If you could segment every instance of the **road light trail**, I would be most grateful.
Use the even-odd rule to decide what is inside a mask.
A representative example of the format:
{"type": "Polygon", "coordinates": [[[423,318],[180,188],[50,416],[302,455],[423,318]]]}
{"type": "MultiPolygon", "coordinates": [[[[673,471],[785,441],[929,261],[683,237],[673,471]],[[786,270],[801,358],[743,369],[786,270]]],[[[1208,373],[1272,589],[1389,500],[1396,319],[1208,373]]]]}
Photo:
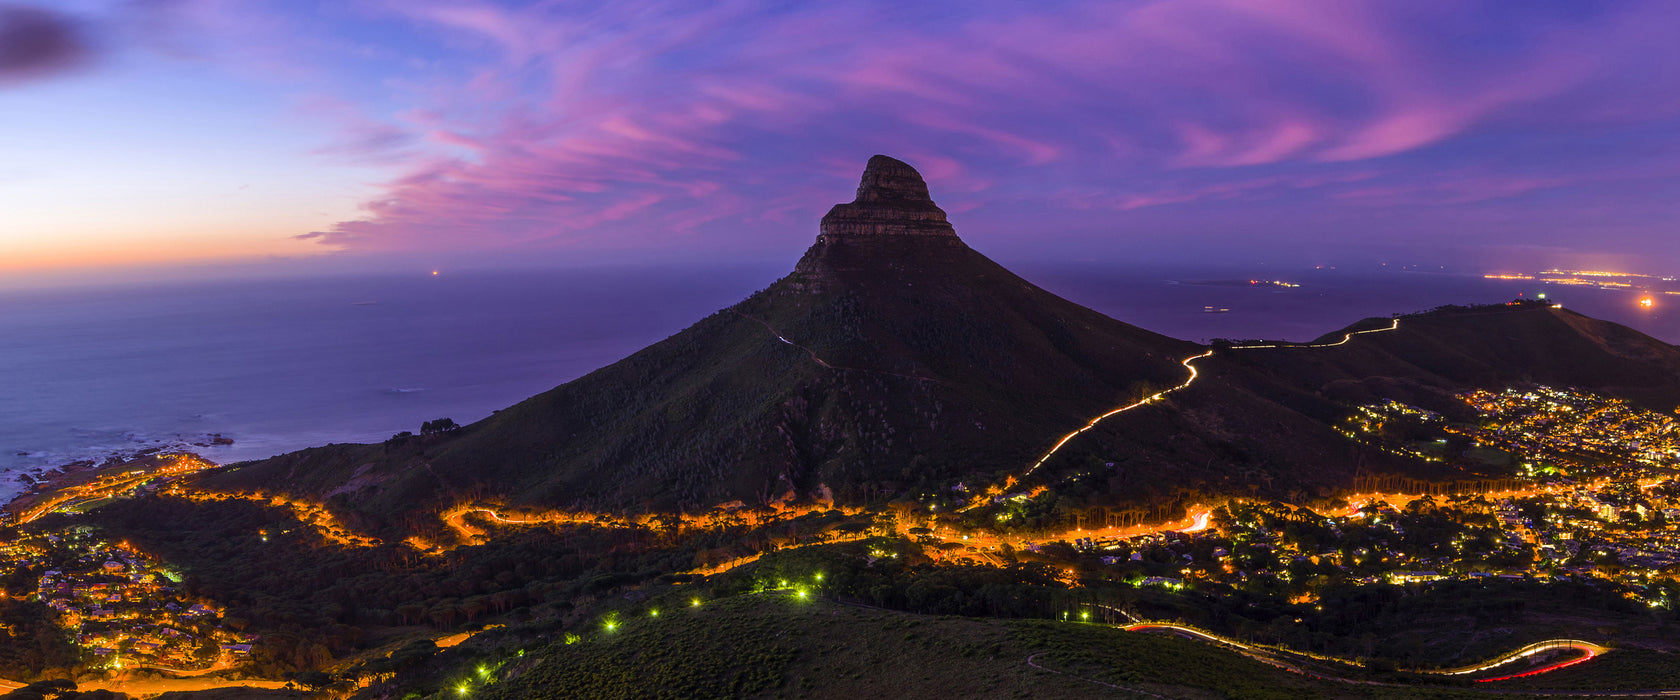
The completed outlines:
{"type": "Polygon", "coordinates": [[[1493,678],[1477,679],[1476,682],[1482,683],[1507,680],[1537,675],[1576,665],[1594,659],[1598,654],[1590,650],[1585,650],[1584,656],[1577,658],[1553,664],[1537,669],[1515,674],[1493,678]]]}
{"type": "Polygon", "coordinates": [[[1548,640],[1531,645],[1499,659],[1480,665],[1442,672],[1448,675],[1462,675],[1492,669],[1542,652],[1560,649],[1570,649],[1582,652],[1582,657],[1567,660],[1524,672],[1500,677],[1479,679],[1475,682],[1492,682],[1537,675],[1588,661],[1608,651],[1606,647],[1579,640],[1548,640]]]}
{"type": "MultiPolygon", "coordinates": [[[[1017,478],[1024,478],[1035,472],[1072,440],[1112,417],[1162,400],[1171,394],[1190,387],[1200,377],[1195,361],[1213,356],[1215,350],[1210,348],[1204,352],[1183,359],[1180,363],[1190,374],[1183,383],[1156,393],[1135,402],[1111,410],[1092,419],[1084,426],[1063,436],[1017,478]]],[[[731,310],[734,314],[758,323],[780,342],[805,352],[812,361],[827,369],[872,372],[923,381],[939,381],[933,378],[883,371],[839,366],[829,363],[810,348],[791,341],[766,321],[736,310],[731,310]]],[[[1283,344],[1232,346],[1233,350],[1276,348],[1319,348],[1339,346],[1348,343],[1356,335],[1397,330],[1400,319],[1394,318],[1389,327],[1349,332],[1339,342],[1319,344],[1283,344]]],[[[983,494],[957,512],[965,512],[985,503],[983,494]]]]}
{"type": "MultiPolygon", "coordinates": [[[[1111,417],[1163,399],[1170,394],[1190,387],[1200,375],[1193,363],[1198,360],[1212,356],[1215,351],[1210,349],[1203,353],[1186,358],[1180,363],[1190,371],[1188,378],[1181,384],[1157,393],[1138,401],[1112,410],[1093,419],[1086,425],[1062,437],[1042,456],[1021,474],[1021,478],[1029,476],[1051,458],[1064,446],[1079,435],[1095,427],[1101,422],[1111,417]]],[[[1242,350],[1280,348],[1323,348],[1344,345],[1357,335],[1398,330],[1399,318],[1393,318],[1389,327],[1348,332],[1342,340],[1334,343],[1312,344],[1293,344],[1285,343],[1261,345],[1231,346],[1231,350],[1242,350]]],[[[969,509],[978,504],[970,504],[969,509]]]]}
{"type": "MultiPolygon", "coordinates": [[[[1475,679],[1478,683],[1495,682],[1537,675],[1586,662],[1609,651],[1607,647],[1577,639],[1554,639],[1531,644],[1489,661],[1459,668],[1439,670],[1429,669],[1404,669],[1408,673],[1443,676],[1458,676],[1488,671],[1547,651],[1570,649],[1582,652],[1584,656],[1550,664],[1540,668],[1498,677],[1475,679]]],[[[1294,671],[1329,680],[1353,683],[1366,683],[1370,682],[1321,674],[1301,668],[1273,655],[1291,655],[1352,666],[1362,666],[1358,662],[1338,657],[1303,653],[1284,649],[1251,645],[1207,631],[1185,625],[1165,622],[1141,622],[1120,626],[1127,631],[1166,630],[1234,649],[1254,659],[1294,671]]]]}
{"type": "MultiPolygon", "coordinates": [[[[1211,348],[1204,352],[1181,360],[1181,364],[1189,371],[1189,376],[1183,383],[1156,393],[1130,404],[1116,408],[1094,418],[1084,426],[1063,436],[1045,453],[1017,478],[1025,478],[1033,473],[1057,453],[1063,447],[1079,435],[1090,430],[1106,419],[1161,400],[1173,393],[1190,387],[1200,375],[1194,363],[1198,360],[1213,356],[1215,350],[1211,348]]],[[[837,366],[826,361],[810,348],[791,341],[766,321],[733,309],[732,313],[753,321],[762,326],[781,342],[805,352],[813,362],[827,369],[871,372],[924,381],[939,381],[933,378],[876,370],[837,366]]],[[[1394,318],[1389,327],[1348,332],[1343,339],[1335,343],[1313,344],[1289,344],[1285,343],[1264,345],[1230,346],[1234,350],[1281,348],[1320,348],[1340,346],[1349,342],[1356,335],[1397,330],[1400,319],[1394,318]]],[[[966,512],[984,503],[983,495],[957,512],[966,512]]]]}
{"type": "Polygon", "coordinates": [[[1121,628],[1127,631],[1167,630],[1191,636],[1206,641],[1222,645],[1230,646],[1243,651],[1252,651],[1254,647],[1244,643],[1195,628],[1176,624],[1147,622],[1128,625],[1121,628]]]}
{"type": "Polygon", "coordinates": [[[818,355],[813,349],[790,340],[784,336],[780,332],[767,322],[754,316],[730,309],[732,313],[760,324],[778,340],[785,344],[805,352],[813,362],[826,369],[846,371],[855,371],[879,374],[921,381],[939,382],[939,379],[912,374],[906,374],[882,370],[842,366],[831,364],[818,355]]]}
{"type": "Polygon", "coordinates": [[[1190,371],[1189,377],[1181,384],[1156,393],[1131,404],[1125,405],[1093,418],[1087,425],[1064,436],[1031,466],[1023,473],[1022,477],[1032,474],[1066,444],[1079,435],[1095,427],[1101,422],[1111,417],[1160,400],[1172,393],[1190,387],[1200,374],[1192,362],[1211,356],[1215,352],[1211,349],[1203,353],[1183,359],[1180,363],[1190,371]]]}
{"type": "Polygon", "coordinates": [[[1314,344],[1281,343],[1273,344],[1237,346],[1229,346],[1232,350],[1249,349],[1288,348],[1319,348],[1340,346],[1350,341],[1355,335],[1384,332],[1396,330],[1399,324],[1399,318],[1393,318],[1390,327],[1348,332],[1342,340],[1334,343],[1314,344]]]}
{"type": "Polygon", "coordinates": [[[1185,528],[1178,530],[1182,533],[1194,533],[1201,532],[1209,528],[1212,513],[1212,509],[1206,509],[1192,516],[1192,524],[1185,528]]]}

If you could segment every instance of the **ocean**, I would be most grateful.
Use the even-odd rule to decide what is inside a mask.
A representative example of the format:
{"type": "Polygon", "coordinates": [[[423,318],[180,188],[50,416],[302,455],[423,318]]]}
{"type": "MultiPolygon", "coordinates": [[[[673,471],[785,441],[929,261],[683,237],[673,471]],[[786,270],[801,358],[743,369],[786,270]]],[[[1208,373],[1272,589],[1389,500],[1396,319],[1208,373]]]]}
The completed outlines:
{"type": "MultiPolygon", "coordinates": [[[[765,287],[787,270],[786,264],[730,267],[632,267],[219,281],[0,292],[0,502],[10,498],[20,472],[155,448],[190,447],[216,462],[247,460],[326,443],[377,441],[445,416],[465,424],[617,360],[765,287]],[[231,445],[210,445],[213,434],[233,440],[231,445]]],[[[1582,313],[1623,323],[1670,342],[1680,342],[1680,298],[1658,295],[1659,305],[1644,310],[1630,291],[1556,286],[1451,274],[1366,270],[1125,267],[1095,263],[1004,262],[1024,277],[1062,296],[1132,324],[1195,342],[1217,337],[1309,340],[1365,317],[1421,310],[1448,303],[1487,303],[1543,293],[1582,313]]]]}

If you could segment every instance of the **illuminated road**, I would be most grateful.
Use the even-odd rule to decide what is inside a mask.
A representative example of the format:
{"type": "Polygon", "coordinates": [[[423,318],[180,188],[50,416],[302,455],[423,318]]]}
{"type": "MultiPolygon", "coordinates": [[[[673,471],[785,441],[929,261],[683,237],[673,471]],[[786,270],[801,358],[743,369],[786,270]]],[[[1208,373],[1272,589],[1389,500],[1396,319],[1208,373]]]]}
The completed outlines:
{"type": "MultiPolygon", "coordinates": [[[[1054,455],[1073,438],[1093,428],[1101,422],[1111,417],[1163,399],[1170,394],[1190,387],[1200,375],[1193,363],[1198,360],[1212,356],[1215,351],[1211,349],[1203,353],[1183,359],[1180,363],[1189,370],[1189,377],[1181,384],[1154,394],[1139,401],[1114,409],[1091,420],[1087,425],[1064,436],[1021,475],[1024,477],[1030,475],[1054,455]]],[[[1396,330],[1399,326],[1397,317],[1392,322],[1390,327],[1347,333],[1340,342],[1321,344],[1281,344],[1233,346],[1229,349],[1236,350],[1280,348],[1319,348],[1340,346],[1347,343],[1356,335],[1396,330]]]]}
{"type": "Polygon", "coordinates": [[[1542,652],[1560,649],[1571,649],[1582,652],[1582,657],[1567,660],[1519,673],[1490,678],[1477,679],[1477,682],[1493,682],[1536,675],[1556,670],[1588,661],[1608,651],[1608,648],[1578,640],[1550,640],[1532,645],[1501,659],[1476,667],[1446,672],[1452,675],[1461,675],[1495,668],[1542,652]]]}
{"type": "Polygon", "coordinates": [[[299,523],[314,530],[324,539],[337,545],[349,547],[375,547],[381,545],[381,540],[357,534],[341,523],[323,503],[301,500],[278,494],[266,494],[262,491],[246,492],[202,491],[177,486],[165,492],[166,494],[198,502],[208,502],[232,500],[245,500],[269,506],[288,508],[299,523]]]}
{"type": "MultiPolygon", "coordinates": [[[[116,678],[93,680],[77,683],[77,689],[82,692],[101,690],[126,693],[139,697],[148,697],[167,692],[188,692],[235,688],[277,689],[285,687],[286,682],[277,680],[180,677],[176,678],[130,678],[128,671],[116,678]]],[[[24,683],[0,679],[0,691],[10,691],[25,687],[24,683]]]]}
{"type": "MultiPolygon", "coordinates": [[[[1171,394],[1190,387],[1200,375],[1194,362],[1214,355],[1215,349],[1208,350],[1180,361],[1190,374],[1183,383],[1156,393],[1135,402],[1111,410],[1095,417],[1082,427],[1063,436],[1044,454],[1015,479],[1024,478],[1033,473],[1076,437],[1112,417],[1159,401],[1171,394]]],[[[735,310],[737,315],[760,324],[780,342],[805,352],[813,362],[826,369],[864,371],[926,381],[938,381],[932,378],[882,371],[836,366],[826,361],[810,348],[791,341],[766,321],[735,310]]],[[[1230,346],[1231,350],[1245,350],[1279,348],[1326,348],[1347,344],[1356,335],[1393,331],[1399,328],[1399,318],[1394,318],[1389,327],[1348,332],[1341,340],[1333,343],[1311,344],[1282,343],[1262,345],[1230,346]]],[[[957,512],[965,512],[984,504],[988,494],[983,494],[957,512]]]]}
{"type": "MultiPolygon", "coordinates": [[[[467,522],[466,516],[479,513],[500,524],[513,526],[536,525],[588,524],[604,527],[645,529],[660,526],[660,521],[652,515],[631,519],[611,515],[585,512],[569,513],[555,512],[517,517],[508,517],[491,508],[475,506],[460,506],[439,514],[445,524],[459,533],[463,541],[472,542],[490,533],[467,522]]],[[[749,514],[750,518],[724,520],[712,514],[697,515],[678,515],[682,528],[702,530],[739,525],[758,527],[813,512],[813,507],[763,514],[749,514]]],[[[868,532],[850,533],[830,532],[806,542],[786,545],[681,573],[701,575],[712,575],[757,561],[764,553],[810,546],[863,540],[872,535],[868,532]]],[[[834,508],[838,512],[850,516],[858,514],[860,509],[834,508]]]]}
{"type": "MultiPolygon", "coordinates": [[[[1168,631],[1229,648],[1255,660],[1294,672],[1326,680],[1359,684],[1392,685],[1329,675],[1305,669],[1280,657],[1293,656],[1357,667],[1362,665],[1357,662],[1342,658],[1250,644],[1186,625],[1164,622],[1142,622],[1121,626],[1128,631],[1168,631]]],[[[1490,661],[1452,669],[1405,669],[1405,672],[1425,675],[1456,676],[1485,672],[1549,651],[1572,650],[1582,652],[1581,656],[1518,673],[1474,680],[1481,684],[1537,675],[1586,662],[1609,651],[1607,647],[1576,639],[1555,639],[1535,643],[1490,661]]],[[[1652,694],[1678,692],[1669,690],[1635,691],[1652,694]]]]}
{"type": "Polygon", "coordinates": [[[1064,436],[1041,457],[1023,473],[1022,477],[1030,475],[1041,466],[1073,438],[1093,428],[1101,422],[1113,416],[1160,400],[1172,393],[1190,387],[1200,374],[1192,363],[1197,360],[1212,356],[1214,351],[1210,349],[1204,353],[1183,359],[1180,363],[1189,370],[1189,377],[1181,384],[1154,394],[1131,404],[1125,405],[1093,418],[1088,424],[1064,436]]]}
{"type": "Polygon", "coordinates": [[[1313,344],[1280,343],[1274,344],[1239,346],[1231,346],[1230,349],[1257,349],[1280,348],[1315,348],[1334,347],[1346,344],[1356,335],[1393,331],[1398,329],[1399,319],[1394,317],[1389,327],[1350,332],[1346,334],[1342,340],[1333,343],[1313,344]]]}
{"type": "MultiPolygon", "coordinates": [[[[1184,359],[1180,362],[1189,372],[1188,378],[1181,384],[1154,394],[1133,403],[1118,407],[1094,418],[1084,426],[1063,436],[1045,453],[1017,478],[1029,476],[1059,452],[1062,448],[1076,437],[1112,417],[1159,401],[1171,394],[1189,388],[1200,375],[1194,363],[1199,360],[1213,356],[1214,350],[1210,349],[1205,352],[1184,359]]],[[[1311,344],[1299,344],[1285,343],[1260,345],[1230,346],[1230,350],[1247,350],[1281,348],[1324,348],[1345,345],[1356,335],[1393,331],[1399,328],[1399,318],[1394,318],[1389,327],[1349,332],[1339,341],[1333,343],[1311,344]]],[[[984,494],[958,511],[964,512],[984,504],[986,500],[984,494]]]]}
{"type": "MultiPolygon", "coordinates": [[[[1325,681],[1359,685],[1417,689],[1422,696],[1429,688],[1415,685],[1362,680],[1329,675],[1304,668],[1278,657],[1288,655],[1355,666],[1360,664],[1339,658],[1314,655],[1247,644],[1196,628],[1170,623],[1137,623],[1119,627],[1128,631],[1165,631],[1224,647],[1257,661],[1291,672],[1325,681]]],[[[1558,639],[1536,643],[1488,662],[1458,669],[1442,670],[1410,670],[1411,673],[1450,676],[1489,670],[1547,651],[1570,649],[1582,652],[1583,656],[1518,673],[1493,678],[1477,679],[1477,683],[1488,683],[1537,675],[1586,662],[1608,651],[1605,647],[1579,640],[1558,639]]],[[[1596,697],[1680,697],[1680,689],[1612,690],[1496,690],[1483,686],[1475,690],[1483,693],[1499,695],[1596,697]]],[[[1038,662],[1038,658],[1049,652],[1037,652],[1026,657],[1026,664],[1033,668],[1121,691],[1159,698],[1166,697],[1143,690],[1114,684],[1050,668],[1038,662]]]]}
{"type": "Polygon", "coordinates": [[[123,496],[153,480],[174,479],[216,465],[190,453],[176,454],[171,462],[136,468],[137,460],[117,466],[70,472],[55,478],[48,488],[38,493],[22,495],[5,505],[7,509],[14,509],[16,521],[20,524],[31,522],[51,513],[69,510],[105,499],[123,496]]]}

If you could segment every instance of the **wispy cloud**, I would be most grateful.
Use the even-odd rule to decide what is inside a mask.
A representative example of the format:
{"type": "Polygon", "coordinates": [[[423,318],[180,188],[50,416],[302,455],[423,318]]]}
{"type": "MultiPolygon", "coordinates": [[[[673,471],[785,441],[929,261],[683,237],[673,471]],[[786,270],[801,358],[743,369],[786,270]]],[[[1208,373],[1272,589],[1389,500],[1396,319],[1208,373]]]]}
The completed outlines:
{"type": "MultiPolygon", "coordinates": [[[[1162,215],[1212,203],[1267,202],[1337,223],[1384,208],[1422,205],[1434,212],[1430,225],[1477,237],[1480,219],[1451,211],[1524,199],[1541,221],[1544,205],[1590,210],[1607,195],[1577,176],[1583,167],[1632,173],[1653,140],[1673,140],[1680,107],[1680,53],[1668,30],[1680,19],[1675,3],[1404,3],[1357,0],[1190,0],[1162,2],[695,3],[649,0],[592,3],[370,0],[311,14],[284,3],[181,0],[176,12],[210,33],[238,35],[236,57],[247,69],[298,85],[298,104],[335,133],[317,151],[328,162],[376,163],[396,171],[362,207],[362,217],[299,236],[336,247],[377,250],[506,247],[762,246],[792,230],[803,236],[828,202],[847,193],[863,159],[876,151],[901,155],[921,165],[941,200],[972,218],[1039,207],[1042,221],[1094,230],[1099,216],[1162,215]],[[247,9],[261,30],[237,28],[247,9]]],[[[1621,215],[1620,231],[1665,209],[1654,201],[1621,215]]]]}

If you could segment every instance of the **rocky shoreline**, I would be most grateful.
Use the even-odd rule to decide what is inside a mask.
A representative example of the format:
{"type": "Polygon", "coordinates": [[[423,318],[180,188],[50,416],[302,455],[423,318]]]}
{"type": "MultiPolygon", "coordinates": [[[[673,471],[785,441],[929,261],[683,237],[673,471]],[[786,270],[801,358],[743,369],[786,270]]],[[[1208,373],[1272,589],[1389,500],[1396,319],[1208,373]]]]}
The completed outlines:
{"type": "MultiPolygon", "coordinates": [[[[139,449],[112,451],[97,459],[83,459],[66,462],[57,465],[15,470],[9,475],[17,487],[12,493],[3,495],[4,504],[0,509],[16,512],[13,505],[37,495],[85,482],[94,473],[111,468],[134,464],[165,454],[189,454],[198,459],[206,461],[194,448],[207,448],[234,445],[234,439],[221,433],[206,433],[193,436],[181,436],[139,449]]],[[[21,457],[31,456],[30,452],[20,451],[15,454],[21,457]]]]}

